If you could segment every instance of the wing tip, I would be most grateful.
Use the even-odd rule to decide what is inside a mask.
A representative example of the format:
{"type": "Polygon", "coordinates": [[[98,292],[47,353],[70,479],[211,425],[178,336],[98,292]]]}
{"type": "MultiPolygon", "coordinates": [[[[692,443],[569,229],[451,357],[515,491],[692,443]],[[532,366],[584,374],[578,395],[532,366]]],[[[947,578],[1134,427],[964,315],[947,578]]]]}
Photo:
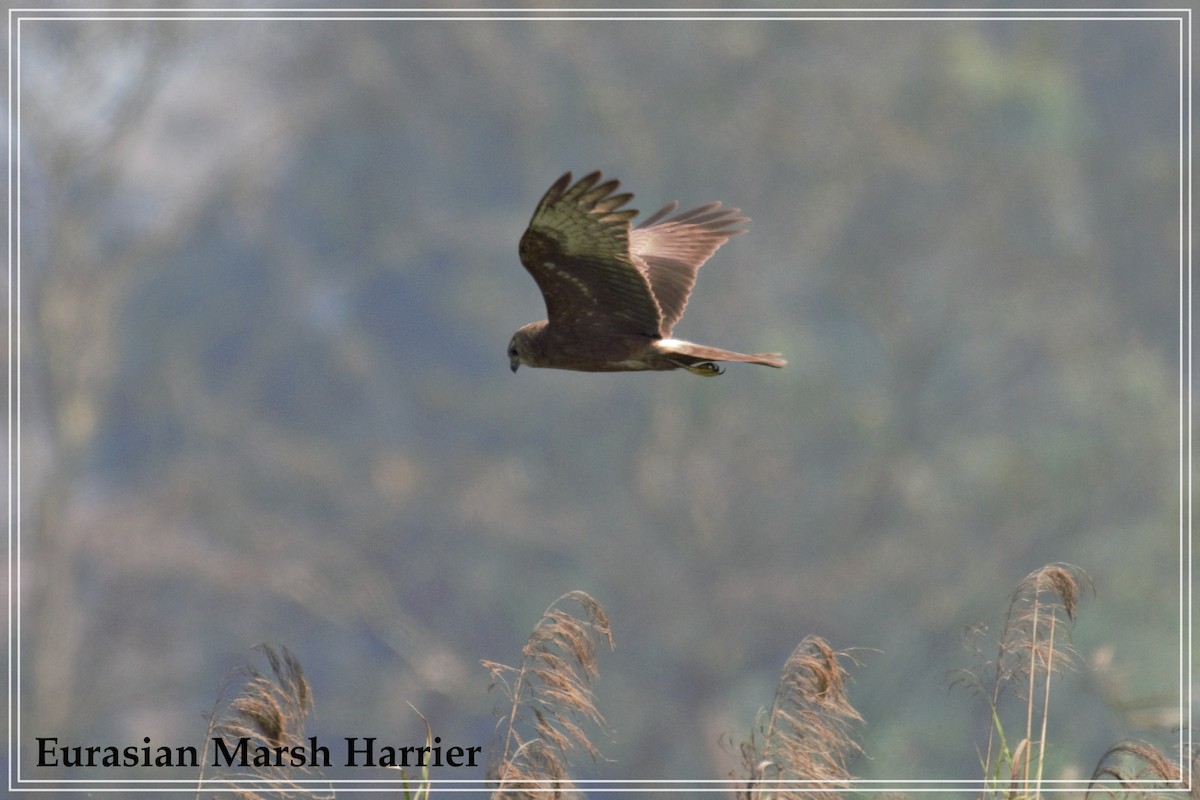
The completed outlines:
{"type": "Polygon", "coordinates": [[[645,229],[659,225],[685,225],[703,228],[709,231],[729,236],[747,232],[744,228],[728,230],[727,226],[744,225],[751,221],[750,217],[742,215],[740,208],[723,205],[722,201],[714,201],[670,216],[678,207],[678,201],[673,201],[637,225],[637,229],[645,229]]]}

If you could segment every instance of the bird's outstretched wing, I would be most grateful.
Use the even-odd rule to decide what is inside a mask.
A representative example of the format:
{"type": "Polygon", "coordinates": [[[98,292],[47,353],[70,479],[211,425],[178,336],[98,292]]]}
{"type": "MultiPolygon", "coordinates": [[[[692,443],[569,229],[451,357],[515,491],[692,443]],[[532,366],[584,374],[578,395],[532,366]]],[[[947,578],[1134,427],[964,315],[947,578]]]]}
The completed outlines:
{"type": "Polygon", "coordinates": [[[520,243],[520,260],[536,281],[544,297],[550,323],[561,332],[572,330],[590,333],[633,333],[659,337],[662,316],[647,273],[636,265],[630,255],[630,220],[638,211],[619,208],[632,199],[632,193],[614,194],[619,181],[601,182],[601,172],[592,172],[571,186],[571,172],[567,172],[543,196],[520,243]]]}
{"type": "Polygon", "coordinates": [[[717,201],[679,214],[669,219],[663,219],[676,210],[678,203],[672,202],[642,222],[630,233],[629,244],[632,260],[646,275],[661,311],[660,335],[667,337],[682,316],[700,268],[725,241],[744,230],[730,227],[746,223],[750,218],[739,216],[741,209],[725,207],[717,201]]]}

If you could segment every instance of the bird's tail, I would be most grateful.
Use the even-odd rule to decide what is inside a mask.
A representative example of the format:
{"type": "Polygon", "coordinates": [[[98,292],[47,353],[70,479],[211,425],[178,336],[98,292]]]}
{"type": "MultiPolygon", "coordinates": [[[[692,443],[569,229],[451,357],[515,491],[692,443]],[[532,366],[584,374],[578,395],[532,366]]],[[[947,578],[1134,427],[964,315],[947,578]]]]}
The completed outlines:
{"type": "Polygon", "coordinates": [[[711,362],[734,362],[755,364],[778,368],[785,366],[788,362],[778,353],[745,354],[678,340],[660,340],[660,346],[677,359],[681,366],[696,374],[708,376],[721,374],[722,370],[711,362]]]}

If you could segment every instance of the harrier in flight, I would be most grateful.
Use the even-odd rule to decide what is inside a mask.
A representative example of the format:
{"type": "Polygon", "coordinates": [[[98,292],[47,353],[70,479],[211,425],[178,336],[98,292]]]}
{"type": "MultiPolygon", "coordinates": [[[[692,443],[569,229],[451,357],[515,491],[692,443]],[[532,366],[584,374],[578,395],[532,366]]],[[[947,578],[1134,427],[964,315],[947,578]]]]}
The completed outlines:
{"type": "Polygon", "coordinates": [[[631,229],[630,220],[639,212],[620,208],[633,198],[631,193],[615,194],[618,180],[602,181],[600,172],[592,172],[572,185],[570,171],[552,185],[538,205],[520,243],[520,260],[539,286],[547,307],[548,319],[523,326],[513,335],[507,350],[514,373],[520,365],[595,372],[685,369],[702,377],[722,374],[717,362],[743,362],[781,368],[787,362],[777,353],[743,354],[671,338],[673,328],[683,314],[700,267],[731,236],[745,232],[735,227],[750,220],[717,201],[667,218],[679,205],[674,201],[631,229]]]}

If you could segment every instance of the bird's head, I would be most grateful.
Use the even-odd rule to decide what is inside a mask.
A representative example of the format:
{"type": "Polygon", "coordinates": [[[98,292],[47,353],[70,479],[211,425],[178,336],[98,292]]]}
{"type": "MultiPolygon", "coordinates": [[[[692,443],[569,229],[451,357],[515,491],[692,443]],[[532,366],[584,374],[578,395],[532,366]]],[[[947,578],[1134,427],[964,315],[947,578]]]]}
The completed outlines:
{"type": "Polygon", "coordinates": [[[545,322],[535,322],[524,326],[514,333],[508,346],[508,353],[511,370],[515,373],[521,364],[537,367],[535,338],[545,326],[545,322]]]}

